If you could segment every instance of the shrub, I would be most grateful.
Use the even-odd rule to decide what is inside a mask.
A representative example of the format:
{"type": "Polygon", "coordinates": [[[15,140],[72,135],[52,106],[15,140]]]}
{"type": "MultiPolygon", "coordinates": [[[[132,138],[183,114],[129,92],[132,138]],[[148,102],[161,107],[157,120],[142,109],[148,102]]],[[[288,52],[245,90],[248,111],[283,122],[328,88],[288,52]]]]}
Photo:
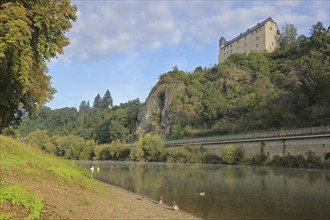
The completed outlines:
{"type": "Polygon", "coordinates": [[[45,151],[47,151],[46,145],[48,141],[49,137],[47,131],[38,129],[38,130],[35,131],[31,133],[27,136],[28,143],[32,145],[36,146],[42,150],[45,151]]]}
{"type": "Polygon", "coordinates": [[[241,147],[237,147],[233,145],[229,145],[225,147],[222,156],[222,158],[226,163],[231,164],[240,164],[244,157],[245,153],[244,149],[241,147]]]}
{"type": "Polygon", "coordinates": [[[250,159],[248,163],[251,165],[253,165],[262,166],[267,165],[268,160],[269,162],[269,158],[266,154],[262,153],[259,153],[261,154],[257,154],[250,159]]]}
{"type": "Polygon", "coordinates": [[[168,148],[166,153],[166,160],[167,162],[176,163],[205,163],[206,157],[204,156],[208,155],[204,148],[200,147],[192,146],[186,145],[188,146],[178,147],[168,148]]]}
{"type": "Polygon", "coordinates": [[[214,154],[206,152],[205,154],[204,152],[201,158],[202,163],[211,164],[218,164],[223,163],[223,162],[220,157],[214,154]]]}
{"type": "Polygon", "coordinates": [[[147,134],[145,136],[141,137],[138,141],[136,145],[136,148],[132,151],[130,156],[133,160],[142,161],[148,161],[146,162],[153,161],[161,161],[162,159],[162,155],[164,155],[164,151],[165,149],[163,140],[157,135],[147,134]]]}
{"type": "Polygon", "coordinates": [[[307,168],[322,168],[322,162],[320,157],[315,155],[315,152],[309,151],[308,150],[307,161],[307,168]]]}
{"type": "Polygon", "coordinates": [[[329,168],[329,164],[325,161],[322,162],[321,158],[320,157],[315,155],[315,152],[309,151],[306,159],[301,155],[289,155],[282,157],[276,155],[273,158],[268,164],[268,165],[273,166],[283,167],[300,168],[329,168]]]}
{"type": "Polygon", "coordinates": [[[119,140],[117,140],[113,142],[110,147],[110,153],[111,159],[116,160],[127,160],[129,157],[131,151],[130,147],[129,147],[123,143],[119,140]]]}
{"type": "Polygon", "coordinates": [[[97,160],[109,160],[111,157],[110,153],[111,151],[111,146],[106,144],[102,144],[104,145],[99,145],[94,148],[94,153],[95,157],[92,159],[97,160]]]}
{"type": "Polygon", "coordinates": [[[8,128],[4,130],[3,133],[4,135],[15,138],[16,136],[17,138],[18,134],[17,130],[16,130],[12,128],[8,128]]]}
{"type": "Polygon", "coordinates": [[[95,142],[91,140],[87,140],[89,141],[86,141],[85,146],[82,150],[80,154],[79,155],[79,159],[82,160],[93,160],[93,159],[95,156],[94,150],[95,144],[95,142]]]}

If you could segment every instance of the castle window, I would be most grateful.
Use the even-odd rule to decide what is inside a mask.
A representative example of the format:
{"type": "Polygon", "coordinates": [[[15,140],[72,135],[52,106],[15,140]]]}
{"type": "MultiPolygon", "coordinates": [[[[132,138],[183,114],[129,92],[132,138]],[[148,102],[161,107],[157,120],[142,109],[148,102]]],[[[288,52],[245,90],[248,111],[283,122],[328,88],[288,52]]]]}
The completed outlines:
{"type": "Polygon", "coordinates": [[[251,34],[254,35],[254,31],[253,30],[251,34]]]}
{"type": "Polygon", "coordinates": [[[258,33],[258,29],[256,29],[256,33],[258,33]]]}
{"type": "Polygon", "coordinates": [[[237,40],[237,45],[239,42],[239,40],[237,40]]]}
{"type": "Polygon", "coordinates": [[[259,40],[259,36],[257,36],[256,39],[257,42],[259,40]]]}
{"type": "Polygon", "coordinates": [[[256,45],[256,48],[260,47],[259,46],[258,42],[256,45]]]}
{"type": "Polygon", "coordinates": [[[272,27],[270,27],[270,30],[272,30],[272,27]]]}
{"type": "Polygon", "coordinates": [[[272,44],[271,42],[272,46],[274,45],[273,41],[272,44]]]}

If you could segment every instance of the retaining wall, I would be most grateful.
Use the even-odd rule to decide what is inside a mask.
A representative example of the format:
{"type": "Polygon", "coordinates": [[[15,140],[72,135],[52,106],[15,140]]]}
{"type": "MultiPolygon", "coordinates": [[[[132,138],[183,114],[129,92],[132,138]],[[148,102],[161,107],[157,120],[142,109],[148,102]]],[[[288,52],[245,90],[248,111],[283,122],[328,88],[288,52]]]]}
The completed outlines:
{"type": "Polygon", "coordinates": [[[257,154],[263,152],[271,158],[276,155],[280,156],[293,155],[302,155],[306,157],[309,151],[315,152],[317,156],[324,157],[326,153],[330,152],[330,136],[326,137],[313,137],[297,139],[285,139],[285,138],[277,140],[266,140],[258,141],[240,142],[222,143],[202,144],[202,146],[211,152],[221,157],[221,155],[225,147],[229,145],[241,146],[245,149],[246,156],[252,156],[257,154]]]}

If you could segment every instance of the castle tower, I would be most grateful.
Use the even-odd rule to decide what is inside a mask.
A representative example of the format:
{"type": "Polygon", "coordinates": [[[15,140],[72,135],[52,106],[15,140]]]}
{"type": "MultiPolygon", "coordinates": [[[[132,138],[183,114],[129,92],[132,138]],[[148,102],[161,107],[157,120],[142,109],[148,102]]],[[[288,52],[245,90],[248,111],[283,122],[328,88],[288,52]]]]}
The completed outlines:
{"type": "Polygon", "coordinates": [[[220,63],[221,50],[225,47],[226,43],[226,41],[224,37],[222,35],[219,41],[219,50],[218,63],[220,63]]]}

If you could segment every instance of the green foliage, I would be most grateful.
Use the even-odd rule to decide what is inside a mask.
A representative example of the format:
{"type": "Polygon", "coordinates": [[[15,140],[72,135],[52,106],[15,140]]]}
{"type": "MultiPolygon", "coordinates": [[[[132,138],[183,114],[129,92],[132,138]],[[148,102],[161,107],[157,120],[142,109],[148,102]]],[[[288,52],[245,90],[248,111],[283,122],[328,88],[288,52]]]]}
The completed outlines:
{"type": "Polygon", "coordinates": [[[61,179],[66,181],[67,182],[71,183],[80,179],[82,181],[86,180],[85,179],[84,177],[86,177],[89,179],[93,178],[89,172],[83,172],[72,168],[67,166],[51,166],[48,170],[52,172],[61,178],[61,179]]]}
{"type": "Polygon", "coordinates": [[[100,95],[98,93],[94,100],[93,105],[94,108],[100,108],[100,110],[103,106],[103,101],[100,95]]]}
{"type": "Polygon", "coordinates": [[[16,129],[10,128],[6,128],[3,132],[4,135],[12,137],[17,137],[18,135],[18,133],[16,129]]]}
{"type": "Polygon", "coordinates": [[[111,151],[110,149],[110,145],[108,144],[102,144],[104,145],[99,145],[94,148],[94,153],[95,157],[92,159],[97,160],[109,160],[111,158],[110,151],[111,151]]]}
{"type": "Polygon", "coordinates": [[[297,27],[292,24],[286,24],[285,27],[282,28],[282,31],[279,39],[280,47],[284,50],[286,50],[291,49],[291,48],[296,46],[297,42],[297,38],[298,36],[297,31],[297,27]]]}
{"type": "Polygon", "coordinates": [[[269,161],[269,157],[267,155],[263,153],[261,153],[254,155],[249,161],[248,159],[248,164],[252,165],[263,166],[267,165],[267,164],[269,161]]]}
{"type": "Polygon", "coordinates": [[[164,144],[163,140],[157,135],[147,134],[146,135],[140,138],[139,139],[137,143],[135,148],[131,153],[130,157],[135,160],[138,161],[143,161],[147,162],[156,161],[160,161],[163,159],[162,156],[164,153],[165,147],[164,149],[164,144]]]}
{"type": "MultiPolygon", "coordinates": [[[[246,54],[235,54],[231,56],[221,65],[205,68],[197,67],[193,73],[183,72],[176,67],[172,70],[160,76],[159,81],[149,95],[157,100],[151,107],[158,110],[152,110],[151,120],[145,127],[143,133],[149,132],[162,135],[164,138],[177,139],[193,136],[206,136],[237,133],[243,133],[260,130],[268,130],[328,125],[330,121],[330,59],[329,32],[325,31],[322,23],[318,23],[312,26],[310,37],[298,36],[295,25],[287,25],[284,29],[280,40],[283,46],[272,53],[262,52],[246,54]]],[[[40,114],[35,120],[27,120],[18,131],[24,136],[38,129],[46,130],[50,136],[59,135],[76,135],[89,140],[93,139],[100,143],[108,144],[117,139],[134,142],[136,136],[140,135],[141,130],[137,128],[138,122],[138,115],[141,105],[138,99],[108,109],[102,108],[102,98],[98,94],[96,103],[92,109],[86,101],[82,102],[79,111],[72,109],[58,110],[42,109],[40,114]]]]}
{"type": "Polygon", "coordinates": [[[289,155],[291,154],[282,157],[278,156],[274,156],[273,159],[268,162],[267,165],[272,166],[282,167],[295,168],[308,168],[325,169],[329,169],[330,167],[330,163],[326,161],[322,161],[320,157],[315,155],[315,152],[309,151],[306,158],[303,157],[303,155],[289,155]]]}
{"type": "Polygon", "coordinates": [[[28,2],[20,0],[14,2],[5,0],[1,2],[1,6],[0,21],[1,25],[0,36],[0,85],[1,89],[0,98],[0,133],[6,126],[19,124],[24,113],[27,112],[31,116],[37,113],[43,104],[50,100],[55,90],[51,87],[50,76],[47,75],[46,61],[60,53],[63,53],[63,49],[69,42],[65,34],[71,27],[71,22],[76,20],[76,7],[71,5],[71,2],[66,0],[52,1],[38,1],[28,2]]]}
{"type": "Polygon", "coordinates": [[[131,152],[131,148],[127,145],[123,143],[119,140],[117,140],[109,144],[98,145],[94,147],[94,158],[92,159],[99,160],[125,160],[129,159],[129,156],[131,152]]]}
{"type": "Polygon", "coordinates": [[[113,106],[113,100],[112,98],[109,90],[106,90],[106,92],[103,97],[102,102],[102,107],[106,109],[114,107],[113,106]]]}
{"type": "Polygon", "coordinates": [[[1,188],[0,193],[0,204],[4,204],[6,201],[16,206],[22,205],[29,213],[29,218],[32,219],[39,219],[41,218],[44,206],[42,200],[38,197],[31,194],[25,189],[19,186],[15,185],[9,185],[1,188]]]}
{"type": "Polygon", "coordinates": [[[31,133],[26,137],[28,142],[32,145],[39,147],[40,150],[46,151],[46,145],[48,141],[49,137],[47,133],[47,131],[43,130],[37,130],[31,133]]]}
{"type": "Polygon", "coordinates": [[[128,135],[129,131],[118,121],[110,119],[108,119],[98,126],[95,130],[95,140],[100,144],[105,143],[109,143],[113,141],[114,140],[120,139],[124,139],[128,135]]]}
{"type": "Polygon", "coordinates": [[[109,143],[114,140],[119,139],[127,139],[135,133],[138,112],[141,105],[140,101],[137,99],[118,105],[120,106],[113,106],[111,109],[107,108],[91,108],[88,101],[82,101],[79,107],[79,111],[75,108],[64,108],[52,110],[46,107],[42,108],[38,117],[31,119],[26,119],[21,125],[18,130],[21,135],[25,136],[39,129],[47,131],[49,136],[56,136],[54,135],[65,136],[72,135],[79,136],[85,139],[89,140],[93,139],[98,141],[98,143],[109,143]]]}
{"type": "Polygon", "coordinates": [[[224,148],[224,150],[222,156],[223,161],[224,161],[229,164],[240,164],[244,157],[245,153],[244,148],[240,147],[237,147],[233,145],[229,145],[224,148]]]}
{"type": "Polygon", "coordinates": [[[125,160],[129,159],[130,151],[131,153],[131,148],[127,146],[127,145],[123,143],[119,140],[115,140],[117,141],[112,142],[110,149],[110,155],[112,160],[125,160]]]}
{"type": "Polygon", "coordinates": [[[76,136],[71,135],[67,136],[60,136],[56,135],[51,137],[50,137],[45,145],[45,147],[44,151],[55,154],[56,156],[60,156],[65,158],[68,159],[79,159],[80,157],[80,153],[84,151],[83,150],[91,145],[91,141],[87,142],[83,138],[76,136]]]}
{"type": "Polygon", "coordinates": [[[166,149],[166,162],[173,163],[205,163],[209,156],[203,148],[194,146],[183,146],[181,147],[174,147],[166,149]]]}

